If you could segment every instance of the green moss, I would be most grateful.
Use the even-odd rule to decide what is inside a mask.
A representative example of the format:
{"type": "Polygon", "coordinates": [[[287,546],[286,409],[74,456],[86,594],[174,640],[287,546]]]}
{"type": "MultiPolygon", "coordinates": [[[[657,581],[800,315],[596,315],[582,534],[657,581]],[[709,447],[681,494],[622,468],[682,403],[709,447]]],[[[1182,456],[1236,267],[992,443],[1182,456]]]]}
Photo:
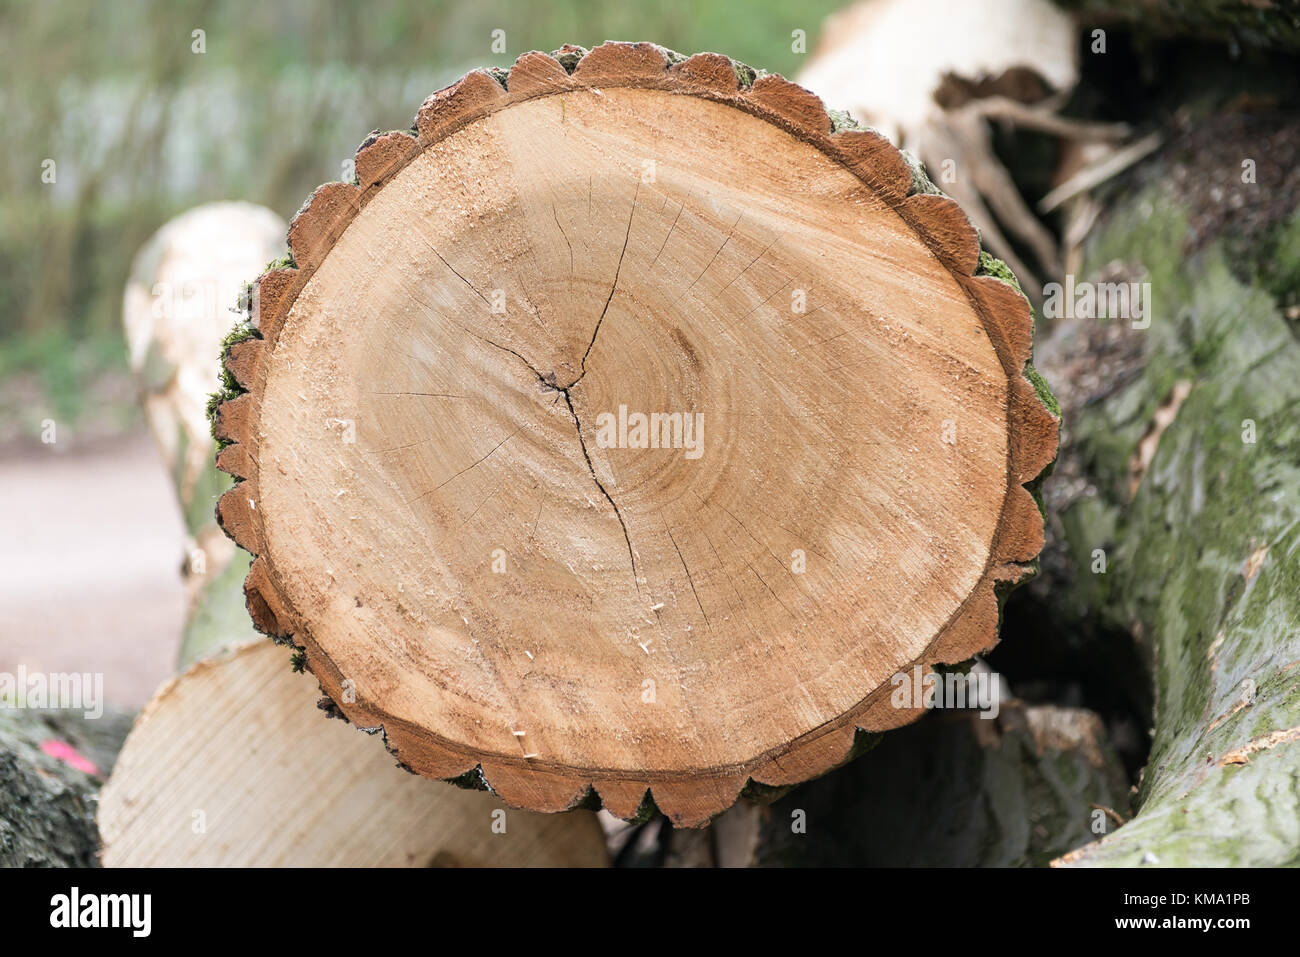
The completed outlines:
{"type": "Polygon", "coordinates": [[[217,433],[218,409],[222,404],[243,394],[242,390],[229,388],[224,385],[215,392],[210,395],[206,408],[206,412],[209,423],[210,434],[219,451],[231,444],[231,440],[220,438],[217,433]]]}
{"type": "Polygon", "coordinates": [[[1024,374],[1034,387],[1039,398],[1052,415],[1058,419],[1062,418],[1062,410],[1048,383],[1034,367],[1030,361],[1024,368],[1024,374]]]}
{"type": "Polygon", "coordinates": [[[750,88],[758,77],[763,74],[754,68],[737,60],[732,59],[732,64],[736,74],[739,86],[742,90],[750,88]]]}
{"type": "MultiPolygon", "coordinates": [[[[1023,290],[1013,272],[1006,263],[981,249],[979,255],[976,275],[993,277],[1009,284],[1024,296],[1023,290]]],[[[1023,373],[1033,386],[1040,400],[1053,416],[1059,420],[1062,415],[1061,407],[1049,385],[1030,361],[1026,363],[1023,373]]]]}
{"type": "Polygon", "coordinates": [[[217,434],[217,410],[221,404],[237,397],[245,392],[226,368],[225,359],[230,348],[241,342],[260,337],[260,333],[245,319],[235,325],[223,339],[218,359],[220,371],[221,387],[209,397],[206,410],[211,435],[219,450],[231,444],[230,440],[219,438],[217,434]]]}
{"type": "Polygon", "coordinates": [[[557,50],[551,54],[569,74],[572,74],[581,60],[590,51],[582,47],[575,47],[564,51],[557,50]]]}
{"type": "Polygon", "coordinates": [[[1137,628],[1151,651],[1156,695],[1156,731],[1139,792],[1139,815],[1090,854],[1095,863],[1133,865],[1152,852],[1165,865],[1209,866],[1294,863],[1300,774],[1300,745],[1278,744],[1240,766],[1220,766],[1221,756],[1261,735],[1300,724],[1290,666],[1300,658],[1300,636],[1294,627],[1300,606],[1300,470],[1300,417],[1300,347],[1269,290],[1245,283],[1230,261],[1227,237],[1217,237],[1193,256],[1186,256],[1187,216],[1160,181],[1121,205],[1090,243],[1085,267],[1093,274],[1113,261],[1140,264],[1152,285],[1153,307],[1144,374],[1131,384],[1080,412],[1072,429],[1081,459],[1098,478],[1099,498],[1081,500],[1062,518],[1079,562],[1091,549],[1116,541],[1108,575],[1081,574],[1072,588],[1127,628],[1137,628]],[[1179,377],[1195,384],[1165,432],[1132,502],[1127,502],[1127,465],[1155,413],[1179,377]],[[1244,563],[1267,544],[1267,555],[1248,579],[1244,563]],[[1252,704],[1238,709],[1246,679],[1257,688],[1252,704]],[[1243,420],[1255,422],[1256,442],[1243,441],[1243,420]]]}
{"type": "Polygon", "coordinates": [[[844,131],[858,131],[864,129],[847,111],[831,109],[827,108],[827,113],[830,119],[833,133],[838,133],[844,131]]]}
{"type": "Polygon", "coordinates": [[[221,351],[222,357],[234,345],[252,339],[261,337],[249,322],[241,321],[231,328],[221,342],[221,351]]]}
{"type": "Polygon", "coordinates": [[[232,328],[222,340],[218,358],[221,379],[224,391],[238,393],[243,391],[226,367],[225,360],[231,348],[238,343],[253,339],[260,338],[260,334],[247,319],[243,319],[232,328]]]}
{"type": "Polygon", "coordinates": [[[489,791],[491,790],[482,773],[481,766],[476,766],[458,777],[447,779],[447,782],[461,789],[468,790],[489,791]]]}
{"type": "Polygon", "coordinates": [[[992,276],[1010,284],[1023,295],[1023,291],[1016,277],[1008,265],[1003,261],[993,256],[981,248],[976,275],[992,276]]]}
{"type": "Polygon", "coordinates": [[[632,818],[628,819],[628,822],[634,825],[643,824],[658,816],[661,813],[654,800],[651,792],[647,790],[639,806],[637,811],[632,818]]]}
{"type": "Polygon", "coordinates": [[[688,59],[688,55],[681,53],[658,44],[649,44],[663,55],[669,67],[682,62],[688,59]]]}

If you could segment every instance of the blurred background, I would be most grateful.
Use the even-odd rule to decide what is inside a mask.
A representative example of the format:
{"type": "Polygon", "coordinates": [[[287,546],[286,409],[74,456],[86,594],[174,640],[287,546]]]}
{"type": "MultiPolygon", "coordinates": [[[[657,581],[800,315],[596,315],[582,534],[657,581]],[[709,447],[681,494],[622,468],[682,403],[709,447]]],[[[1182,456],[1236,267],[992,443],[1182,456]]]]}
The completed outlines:
{"type": "MultiPolygon", "coordinates": [[[[1006,602],[999,645],[983,663],[1015,688],[998,739],[969,715],[932,715],[795,796],[841,822],[798,860],[830,863],[1043,864],[1099,835],[1095,814],[1122,825],[1138,787],[1184,793],[1173,772],[1200,777],[1202,733],[1247,740],[1231,720],[1238,681],[1294,668],[1294,587],[1296,504],[1294,392],[1300,321],[1300,10],[1295,3],[1224,3],[1208,0],[677,0],[510,2],[499,0],[280,0],[0,1],[0,131],[0,515],[0,671],[98,673],[119,720],[98,764],[106,771],[133,715],[184,664],[252,634],[241,587],[247,563],[216,527],[212,505],[230,479],[215,472],[203,405],[218,382],[218,341],[236,320],[238,287],[284,251],[284,225],[319,183],[353,179],[353,153],[370,132],[409,128],[423,99],[477,67],[508,67],[525,51],[646,39],[684,53],[715,51],[796,80],[914,153],[980,229],[985,249],[1010,264],[1036,311],[1035,361],[1064,407],[1061,455],[1045,490],[1048,533],[1040,577],[1006,602]],[[1075,275],[1105,282],[1151,281],[1158,298],[1150,335],[1124,323],[1050,314],[1043,287],[1075,275]],[[1167,708],[1164,745],[1156,732],[1151,661],[1212,663],[1208,686],[1195,666],[1158,672],[1167,708]],[[1238,422],[1259,418],[1262,454],[1239,458],[1238,422]],[[192,304],[180,288],[191,278],[220,294],[192,304]],[[1211,470],[1207,463],[1259,461],[1258,472],[1211,470]],[[1098,574],[1096,552],[1107,549],[1123,574],[1098,574]],[[166,285],[177,287],[169,316],[157,312],[166,285]],[[1269,613],[1256,649],[1253,610],[1269,613]],[[1157,441],[1168,458],[1149,481],[1157,441]],[[954,778],[983,782],[982,789],[951,789],[954,778]]],[[[610,840],[617,863],[749,860],[757,814],[742,808],[709,831],[671,835],[662,818],[610,840]]],[[[62,757],[30,741],[41,781],[62,757]]],[[[86,862],[101,846],[92,821],[83,820],[86,862]]],[[[1293,846],[1282,841],[1257,861],[1295,860],[1293,846]]],[[[1146,864],[1143,830],[1131,827],[1133,860],[1146,864]]],[[[1276,705],[1293,725],[1294,684],[1276,705]]],[[[774,857],[794,853],[780,834],[768,841],[774,857]]],[[[96,742],[58,732],[91,755],[96,742]]]]}
{"type": "Polygon", "coordinates": [[[172,669],[185,615],[181,513],[164,464],[148,437],[123,335],[122,296],[136,251],[168,220],[193,206],[213,200],[244,200],[266,206],[287,220],[317,185],[352,175],[343,169],[369,131],[409,128],[423,99],[477,66],[509,66],[522,52],[645,37],[680,51],[720,50],[773,71],[793,73],[805,56],[792,51],[792,30],[805,30],[809,49],[836,0],[685,0],[624,4],[577,0],[541,3],[308,0],[174,3],[155,0],[113,2],[0,2],[0,61],[6,65],[0,119],[9,147],[0,157],[0,488],[0,669],[93,670],[111,675],[105,694],[118,707],[138,708],[172,669]]]}

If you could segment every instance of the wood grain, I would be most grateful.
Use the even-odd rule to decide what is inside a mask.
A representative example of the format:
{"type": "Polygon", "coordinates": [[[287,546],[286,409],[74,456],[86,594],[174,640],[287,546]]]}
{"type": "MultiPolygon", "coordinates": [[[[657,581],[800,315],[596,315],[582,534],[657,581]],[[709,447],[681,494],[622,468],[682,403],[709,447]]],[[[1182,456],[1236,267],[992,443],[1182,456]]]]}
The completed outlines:
{"type": "Polygon", "coordinates": [[[289,231],[296,265],[261,279],[259,349],[233,357],[244,394],[217,410],[219,434],[248,451],[222,454],[244,481],[231,492],[229,533],[260,556],[247,584],[257,624],[305,649],[314,674],[352,722],[383,728],[398,757],[419,772],[446,778],[477,767],[511,804],[549,810],[570,806],[594,789],[616,813],[634,814],[646,792],[680,825],[699,825],[731,803],[747,782],[788,783],[819,774],[848,758],[857,728],[880,731],[916,717],[889,704],[890,677],[919,663],[962,661],[996,642],[998,592],[1024,577],[1042,542],[1042,519],[1028,490],[1055,452],[1056,423],[1023,375],[1032,325],[1027,303],[1012,286],[976,274],[979,240],[960,210],[944,196],[914,194],[919,176],[888,142],[864,130],[835,131],[816,97],[775,76],[730,86],[716,54],[680,60],[649,44],[605,44],[571,70],[540,53],[521,58],[505,87],[479,72],[425,101],[409,155],[387,143],[381,188],[322,188],[289,231]],[[697,449],[609,446],[601,425],[622,412],[687,414],[703,428],[697,449]]]}
{"type": "Polygon", "coordinates": [[[398,768],[377,741],[340,721],[325,721],[315,707],[317,696],[311,682],[291,672],[285,650],[262,639],[201,662],[164,687],[137,720],[98,802],[103,864],[108,867],[195,866],[605,866],[606,854],[602,830],[591,811],[551,816],[510,810],[489,794],[422,779],[398,768]]]}

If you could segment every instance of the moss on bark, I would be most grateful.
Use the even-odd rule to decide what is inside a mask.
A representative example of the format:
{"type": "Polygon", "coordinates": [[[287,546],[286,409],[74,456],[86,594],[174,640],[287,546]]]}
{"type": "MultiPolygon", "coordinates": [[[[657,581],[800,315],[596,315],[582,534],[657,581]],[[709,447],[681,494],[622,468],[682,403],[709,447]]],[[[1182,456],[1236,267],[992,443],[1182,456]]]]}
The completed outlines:
{"type": "MultiPolygon", "coordinates": [[[[1300,635],[1294,627],[1300,604],[1300,345],[1278,302],[1288,291],[1250,276],[1280,275],[1296,255],[1300,218],[1294,208],[1277,232],[1279,270],[1262,261],[1247,266],[1227,252],[1246,213],[1222,219],[1211,237],[1188,229],[1198,209],[1173,187],[1167,159],[1154,161],[1139,179],[1147,186],[1111,197],[1109,217],[1088,247],[1086,273],[1150,282],[1150,328],[1123,333],[1138,340],[1142,358],[1131,381],[1083,407],[1067,408],[1068,458],[1080,465],[1089,485],[1057,516],[1076,570],[1059,600],[1128,630],[1141,645],[1154,671],[1155,725],[1150,758],[1141,778],[1136,818],[1117,832],[1067,858],[1070,863],[1123,865],[1160,864],[1189,866],[1274,865],[1300,862],[1300,635]],[[1107,559],[1104,573],[1089,573],[1089,559],[1100,548],[1107,559]],[[1160,409],[1175,411],[1166,429],[1152,433],[1160,409]],[[1155,451],[1143,469],[1139,448],[1154,436],[1155,451]]],[[[1216,170],[1191,167],[1191,176],[1214,177],[1216,170]]],[[[1265,183],[1255,202],[1273,201],[1265,183]]]]}

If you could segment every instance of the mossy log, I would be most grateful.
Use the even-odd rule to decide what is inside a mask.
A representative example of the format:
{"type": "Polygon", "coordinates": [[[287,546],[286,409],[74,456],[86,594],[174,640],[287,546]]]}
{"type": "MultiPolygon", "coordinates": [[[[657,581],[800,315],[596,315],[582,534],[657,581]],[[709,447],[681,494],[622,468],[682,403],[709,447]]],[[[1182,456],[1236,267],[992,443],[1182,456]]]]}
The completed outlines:
{"type": "Polygon", "coordinates": [[[613,814],[632,818],[653,802],[678,825],[701,825],[749,788],[803,782],[849,759],[860,731],[896,728],[924,710],[890,703],[890,677],[913,667],[965,660],[996,642],[999,600],[1031,571],[1043,537],[1035,483],[1056,452],[1056,422],[1029,367],[1032,324],[1026,299],[996,275],[965,215],[884,138],[833,115],[806,89],[711,53],[682,58],[649,43],[524,54],[509,71],[476,71],[425,101],[412,131],[371,136],[356,156],[357,181],[320,187],[290,225],[291,263],[259,278],[256,323],[227,353],[235,388],[218,398],[219,463],[242,481],[220,500],[222,526],[256,557],[246,587],[257,626],[295,644],[337,708],[358,726],[380,728],[399,761],[430,778],[482,778],[511,805],[555,812],[598,798],[613,814]],[[694,443],[672,415],[707,426],[694,443]],[[647,441],[643,422],[653,414],[662,427],[647,441]]]}
{"type": "Polygon", "coordinates": [[[1124,22],[1145,33],[1162,36],[1218,39],[1255,47],[1300,51],[1300,9],[1288,0],[1146,0],[1137,4],[1131,0],[1054,0],[1057,4],[1072,11],[1085,26],[1103,26],[1111,22],[1124,22]]]}
{"type": "Polygon", "coordinates": [[[1047,495],[1052,526],[1040,599],[1058,628],[1101,627],[1125,630],[1138,643],[1154,671],[1154,730],[1150,758],[1141,779],[1135,819],[1104,839],[1060,859],[1060,865],[1175,865],[1192,867],[1295,864],[1300,858],[1300,472],[1300,309],[1300,176],[1294,166],[1300,123],[1294,112],[1218,113],[1198,122],[1100,198],[1105,214],[1086,247],[1083,280],[1145,283],[1147,315],[1066,316],[1039,353],[1064,406],[1063,453],[1047,495]]]}

